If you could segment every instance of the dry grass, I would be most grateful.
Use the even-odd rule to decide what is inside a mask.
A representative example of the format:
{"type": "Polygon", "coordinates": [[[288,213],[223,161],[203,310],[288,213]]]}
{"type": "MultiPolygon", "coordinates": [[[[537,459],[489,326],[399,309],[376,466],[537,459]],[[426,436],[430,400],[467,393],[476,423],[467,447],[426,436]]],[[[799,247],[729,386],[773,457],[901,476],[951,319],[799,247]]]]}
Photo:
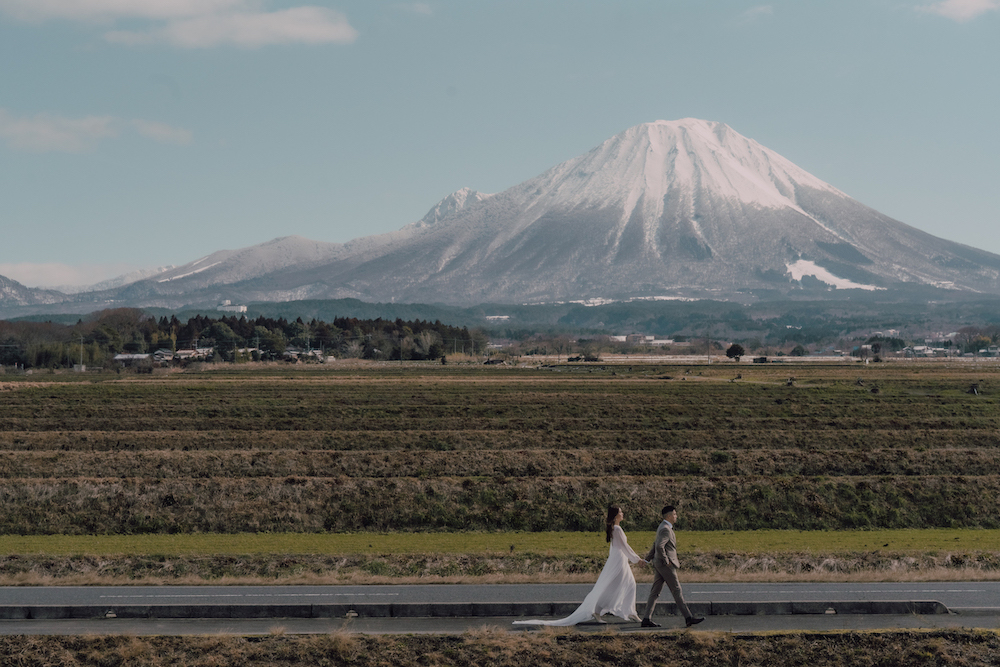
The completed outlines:
{"type": "MultiPolygon", "coordinates": [[[[569,365],[535,368],[369,364],[312,368],[206,366],[200,371],[128,378],[53,376],[53,381],[6,379],[0,387],[0,533],[34,535],[59,533],[132,535],[355,532],[584,531],[597,531],[607,502],[626,504],[630,536],[654,528],[663,502],[681,504],[685,581],[829,581],[997,578],[1000,544],[914,551],[876,543],[869,547],[745,549],[711,546],[692,529],[995,527],[1000,481],[1000,370],[996,365],[892,364],[841,365],[569,365]]],[[[561,632],[515,633],[489,627],[459,637],[327,635],[293,637],[277,626],[262,637],[0,637],[0,664],[61,665],[394,665],[593,666],[603,665],[994,665],[1000,663],[1000,640],[995,633],[963,631],[748,635],[691,632],[623,635],[561,632]]],[[[0,584],[190,583],[593,582],[605,554],[582,551],[373,553],[99,554],[8,553],[0,559],[0,584]]]]}
{"type": "MultiPolygon", "coordinates": [[[[535,368],[361,364],[328,368],[206,366],[204,371],[139,377],[53,375],[52,382],[12,379],[0,398],[0,535],[137,535],[275,533],[322,534],[408,532],[498,533],[599,530],[604,508],[610,502],[625,504],[630,534],[651,530],[665,501],[680,504],[682,531],[831,530],[943,527],[1000,528],[995,499],[1000,495],[1000,366],[917,364],[840,365],[569,365],[535,368]]],[[[53,576],[216,579],[337,577],[355,581],[386,576],[438,578],[569,577],[593,573],[604,553],[579,551],[566,572],[471,550],[470,557],[416,562],[329,567],[286,564],[279,558],[245,567],[177,561],[169,571],[147,560],[115,560],[99,574],[70,571],[80,563],[18,569],[7,562],[1,574],[10,578],[53,576]]],[[[966,570],[977,576],[992,576],[998,544],[939,550],[933,557],[962,556],[966,563],[923,562],[923,552],[873,545],[885,558],[862,558],[863,567],[789,561],[777,566],[737,564],[740,547],[707,546],[693,539],[681,548],[716,560],[700,565],[692,561],[689,576],[747,577],[910,576],[966,570]]],[[[838,564],[867,548],[827,549],[838,564]]]]}
{"type": "Polygon", "coordinates": [[[606,504],[616,502],[632,509],[631,525],[655,527],[659,506],[675,498],[683,498],[681,528],[695,530],[750,530],[768,528],[812,530],[932,527],[998,528],[995,499],[1000,496],[1000,475],[905,475],[814,477],[625,475],[593,477],[506,476],[464,477],[437,476],[373,478],[315,476],[264,477],[222,476],[154,478],[115,477],[26,478],[0,479],[0,498],[6,510],[0,517],[0,534],[82,534],[326,532],[570,530],[591,532],[599,527],[606,504]]]}
{"type": "Polygon", "coordinates": [[[596,634],[553,631],[522,633],[487,627],[458,636],[413,635],[399,636],[351,635],[341,632],[324,635],[289,635],[278,633],[254,637],[0,637],[0,664],[26,665],[162,667],[166,665],[268,667],[294,665],[388,667],[468,667],[473,666],[510,667],[550,666],[555,667],[586,667],[662,665],[668,666],[751,667],[779,665],[916,667],[921,665],[974,667],[996,665],[1000,657],[1000,637],[996,633],[966,630],[944,631],[899,631],[824,633],[783,633],[764,635],[738,635],[703,632],[621,634],[610,631],[596,634]]]}
{"type": "MultiPolygon", "coordinates": [[[[22,555],[0,557],[0,585],[191,585],[280,584],[294,585],[448,583],[592,583],[604,563],[604,557],[575,554],[384,554],[374,555],[263,554],[195,556],[153,556],[131,555],[74,556],[22,555]]],[[[682,553],[686,582],[826,581],[885,581],[1000,580],[1000,552],[925,553],[877,551],[859,553],[817,553],[785,552],[745,554],[716,552],[682,553]]],[[[637,581],[651,581],[652,573],[647,569],[635,568],[637,581]]]]}

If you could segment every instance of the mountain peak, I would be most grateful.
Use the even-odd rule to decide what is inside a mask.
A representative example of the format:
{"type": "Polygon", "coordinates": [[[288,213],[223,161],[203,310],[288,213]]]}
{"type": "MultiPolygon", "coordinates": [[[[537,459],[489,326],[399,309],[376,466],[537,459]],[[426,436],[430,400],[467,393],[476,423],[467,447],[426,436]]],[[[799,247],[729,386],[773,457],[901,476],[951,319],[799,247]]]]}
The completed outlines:
{"type": "Polygon", "coordinates": [[[432,225],[442,220],[453,216],[464,210],[468,206],[486,199],[493,195],[480,193],[468,187],[464,187],[439,201],[415,226],[422,227],[432,225]]]}
{"type": "Polygon", "coordinates": [[[804,187],[840,194],[835,188],[806,172],[778,154],[741,135],[722,123],[691,118],[672,121],[661,120],[635,126],[616,135],[588,153],[554,168],[550,174],[558,178],[558,172],[567,177],[563,185],[574,199],[581,195],[607,201],[617,193],[624,200],[629,211],[642,200],[647,216],[660,217],[665,199],[689,198],[699,191],[710,191],[722,198],[765,208],[799,208],[795,195],[797,188],[804,187]]]}
{"type": "Polygon", "coordinates": [[[692,131],[706,130],[710,132],[715,132],[720,127],[730,129],[726,124],[716,121],[712,121],[690,117],[674,120],[658,120],[642,124],[638,127],[665,127],[675,129],[684,129],[692,131]]]}

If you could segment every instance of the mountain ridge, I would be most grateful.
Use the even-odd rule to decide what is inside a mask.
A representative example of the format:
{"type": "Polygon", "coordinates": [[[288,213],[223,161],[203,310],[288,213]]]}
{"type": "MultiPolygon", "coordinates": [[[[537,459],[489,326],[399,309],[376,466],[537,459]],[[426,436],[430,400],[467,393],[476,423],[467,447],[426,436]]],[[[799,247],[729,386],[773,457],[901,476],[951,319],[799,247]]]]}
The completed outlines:
{"type": "Polygon", "coordinates": [[[654,121],[629,128],[588,151],[500,193],[486,195],[465,187],[443,198],[419,220],[394,231],[331,244],[289,235],[243,249],[218,251],[149,279],[111,290],[73,296],[76,303],[107,301],[166,307],[228,300],[240,302],[354,298],[372,302],[416,302],[467,305],[478,303],[539,303],[578,300],[624,300],[632,298],[718,298],[751,302],[763,295],[842,289],[885,290],[918,285],[1000,295],[1000,255],[934,237],[865,206],[781,156],[721,123],[688,118],[675,121],[654,121]]]}

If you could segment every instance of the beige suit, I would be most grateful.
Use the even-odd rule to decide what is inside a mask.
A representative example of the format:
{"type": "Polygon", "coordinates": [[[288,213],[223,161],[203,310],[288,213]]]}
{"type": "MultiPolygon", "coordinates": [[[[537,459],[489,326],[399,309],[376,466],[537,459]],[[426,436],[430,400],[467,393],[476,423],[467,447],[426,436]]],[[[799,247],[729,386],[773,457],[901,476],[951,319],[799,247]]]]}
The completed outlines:
{"type": "Polygon", "coordinates": [[[645,557],[646,561],[654,567],[656,574],[646,604],[644,619],[651,619],[655,605],[664,584],[666,584],[674,599],[678,610],[686,619],[692,616],[683,596],[676,570],[680,568],[676,548],[676,540],[672,525],[664,519],[658,527],[654,544],[645,557]]]}

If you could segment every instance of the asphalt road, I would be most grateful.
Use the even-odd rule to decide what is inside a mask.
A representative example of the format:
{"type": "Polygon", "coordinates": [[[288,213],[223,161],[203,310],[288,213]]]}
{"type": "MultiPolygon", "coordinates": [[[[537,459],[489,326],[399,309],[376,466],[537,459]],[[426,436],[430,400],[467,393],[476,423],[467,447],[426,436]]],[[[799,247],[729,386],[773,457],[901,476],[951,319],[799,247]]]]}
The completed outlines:
{"type": "MultiPolygon", "coordinates": [[[[590,590],[593,584],[460,585],[446,584],[426,585],[287,586],[230,586],[0,587],[0,605],[64,605],[87,606],[133,604],[306,604],[352,602],[387,603],[435,603],[478,602],[529,603],[543,601],[580,602],[590,590]]],[[[1000,582],[917,582],[913,583],[828,583],[682,584],[687,602],[742,601],[937,600],[950,609],[990,609],[1000,612],[1000,582]]],[[[636,601],[644,603],[649,589],[649,584],[638,584],[636,601]]],[[[660,600],[669,601],[669,593],[664,591],[660,600]]]]}
{"type": "MultiPolygon", "coordinates": [[[[800,601],[938,600],[954,612],[949,614],[835,614],[731,615],[709,616],[695,631],[733,632],[873,630],[899,628],[979,628],[1000,629],[1000,582],[773,584],[685,584],[685,594],[688,602],[755,601],[761,602],[800,601]]],[[[264,605],[349,603],[400,604],[482,602],[522,603],[553,602],[579,602],[591,588],[590,584],[572,585],[272,586],[126,587],[0,587],[0,606],[64,605],[113,609],[117,605],[188,605],[196,611],[200,605],[264,605]]],[[[340,630],[365,633],[433,633],[452,634],[486,626],[507,628],[519,632],[538,631],[530,627],[510,626],[516,616],[474,617],[445,617],[430,618],[362,617],[340,618],[88,618],[64,620],[21,619],[0,621],[0,634],[116,634],[163,635],[305,633],[325,633],[340,630]]],[[[603,631],[609,628],[624,632],[684,631],[684,624],[678,616],[659,616],[655,618],[663,624],[662,629],[641,629],[638,624],[607,617],[607,624],[587,623],[576,626],[574,631],[603,631]]],[[[649,584],[638,585],[637,599],[644,602],[649,584]]]]}

